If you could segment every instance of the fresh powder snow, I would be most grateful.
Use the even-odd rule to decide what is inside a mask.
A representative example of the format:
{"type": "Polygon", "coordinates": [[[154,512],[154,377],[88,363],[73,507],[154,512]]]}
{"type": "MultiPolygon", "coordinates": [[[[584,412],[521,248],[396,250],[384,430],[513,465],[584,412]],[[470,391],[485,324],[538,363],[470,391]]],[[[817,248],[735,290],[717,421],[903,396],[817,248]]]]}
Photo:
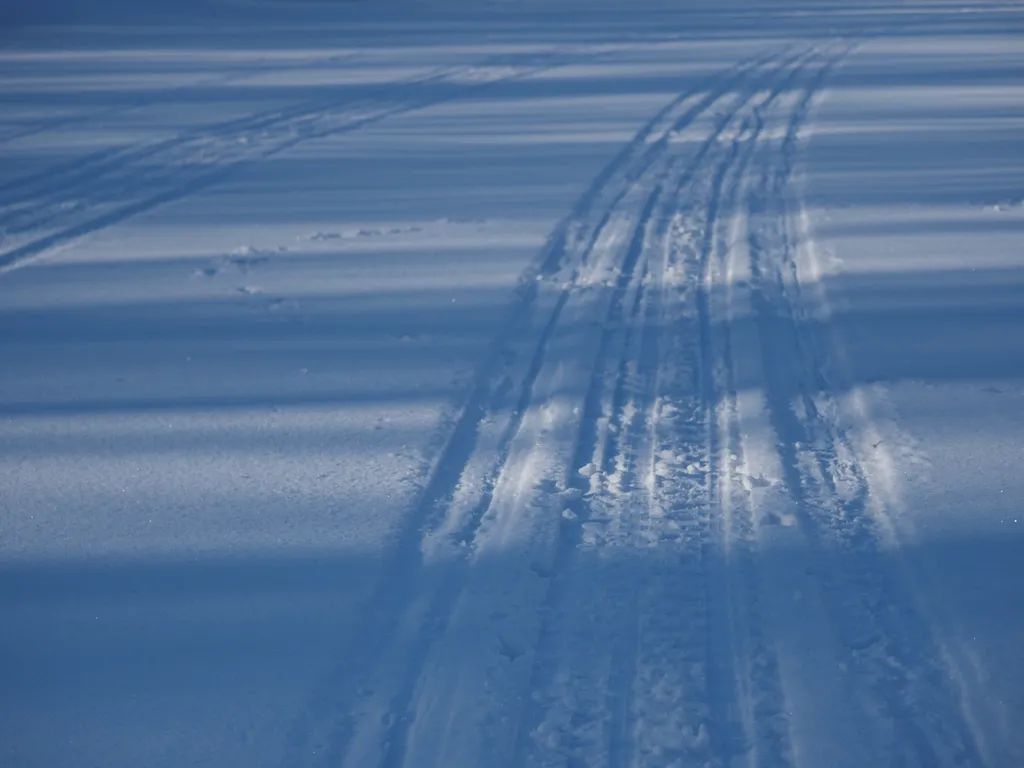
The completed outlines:
{"type": "Polygon", "coordinates": [[[87,768],[1022,768],[1024,745],[1024,6],[1014,1],[876,0],[39,0],[0,7],[0,766],[87,768]]]}

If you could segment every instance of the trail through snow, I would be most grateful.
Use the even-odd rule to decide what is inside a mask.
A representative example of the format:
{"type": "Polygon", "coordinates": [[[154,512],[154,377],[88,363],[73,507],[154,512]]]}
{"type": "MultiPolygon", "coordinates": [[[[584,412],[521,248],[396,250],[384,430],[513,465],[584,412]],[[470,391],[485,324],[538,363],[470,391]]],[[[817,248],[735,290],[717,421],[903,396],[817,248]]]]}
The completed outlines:
{"type": "Polygon", "coordinates": [[[74,27],[13,26],[0,60],[8,113],[0,122],[0,561],[1,760],[5,765],[488,766],[567,768],[1011,767],[1024,764],[1024,690],[1020,455],[1021,327],[1019,140],[1024,123],[1020,8],[1004,4],[781,5],[731,8],[652,2],[641,8],[486,4],[473,10],[418,6],[401,22],[379,9],[300,6],[291,19],[273,3],[211,2],[205,11],[223,27],[159,30],[157,20],[74,27]]]}

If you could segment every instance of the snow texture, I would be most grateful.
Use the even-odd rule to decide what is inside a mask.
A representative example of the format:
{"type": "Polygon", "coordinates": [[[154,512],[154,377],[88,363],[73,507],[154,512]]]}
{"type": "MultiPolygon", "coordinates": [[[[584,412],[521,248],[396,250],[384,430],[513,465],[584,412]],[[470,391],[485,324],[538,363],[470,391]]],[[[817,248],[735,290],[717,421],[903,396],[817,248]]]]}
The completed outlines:
{"type": "Polygon", "coordinates": [[[164,766],[406,768],[1019,768],[1024,762],[1024,229],[1024,9],[1017,2],[536,0],[342,2],[286,0],[41,0],[0,10],[0,766],[164,766]]]}

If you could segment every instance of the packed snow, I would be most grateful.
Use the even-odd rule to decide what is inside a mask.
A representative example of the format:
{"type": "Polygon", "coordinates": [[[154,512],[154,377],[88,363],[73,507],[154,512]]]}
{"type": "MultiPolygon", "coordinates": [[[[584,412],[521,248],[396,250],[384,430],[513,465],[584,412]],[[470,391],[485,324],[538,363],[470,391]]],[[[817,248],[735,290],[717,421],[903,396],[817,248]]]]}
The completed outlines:
{"type": "Polygon", "coordinates": [[[0,9],[0,766],[61,768],[161,766],[411,768],[1017,768],[1024,765],[1024,6],[1013,2],[852,2],[797,0],[385,0],[379,3],[284,0],[42,0],[0,9]]]}

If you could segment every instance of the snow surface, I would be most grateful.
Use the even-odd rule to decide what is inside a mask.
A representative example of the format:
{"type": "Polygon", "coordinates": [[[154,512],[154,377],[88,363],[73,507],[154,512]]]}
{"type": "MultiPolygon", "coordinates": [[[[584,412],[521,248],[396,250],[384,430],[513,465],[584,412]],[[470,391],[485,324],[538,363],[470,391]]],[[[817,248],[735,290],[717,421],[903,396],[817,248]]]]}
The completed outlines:
{"type": "Polygon", "coordinates": [[[692,767],[1022,767],[1024,759],[1024,190],[1024,9],[1018,3],[617,0],[358,1],[194,0],[180,3],[47,0],[0,10],[0,766],[692,767]]]}

